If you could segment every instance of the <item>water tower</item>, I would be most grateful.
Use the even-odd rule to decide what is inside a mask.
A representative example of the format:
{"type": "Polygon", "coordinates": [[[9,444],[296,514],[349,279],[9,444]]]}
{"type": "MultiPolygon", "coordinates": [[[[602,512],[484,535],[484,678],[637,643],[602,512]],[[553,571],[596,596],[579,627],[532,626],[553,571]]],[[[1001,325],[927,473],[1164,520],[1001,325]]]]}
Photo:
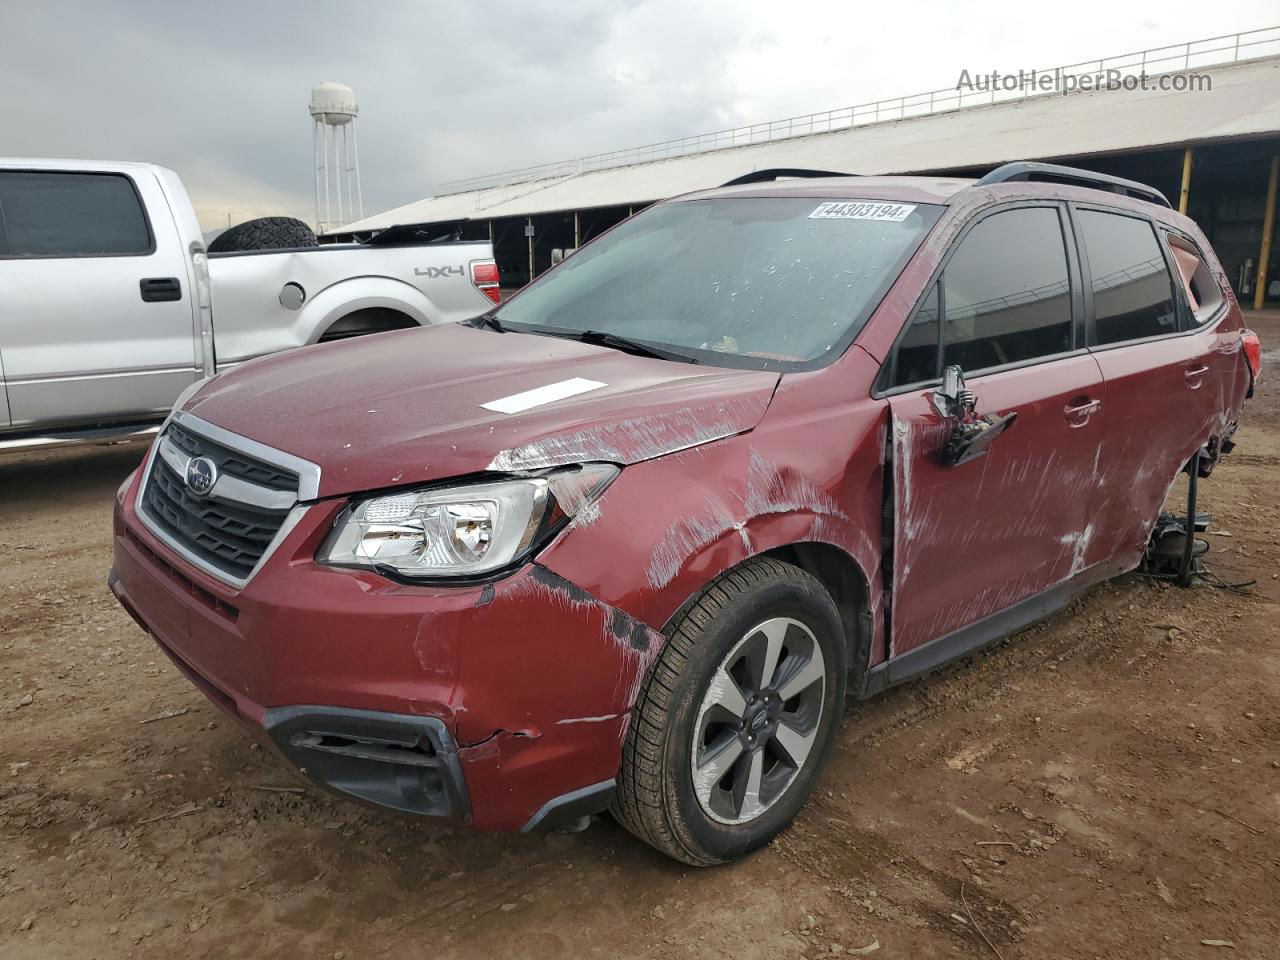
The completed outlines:
{"type": "Polygon", "coordinates": [[[355,123],[358,110],[351,87],[338,83],[324,82],[315,86],[311,92],[310,113],[313,119],[313,143],[316,166],[315,185],[317,233],[346,224],[363,217],[363,206],[359,170],[355,123]]]}

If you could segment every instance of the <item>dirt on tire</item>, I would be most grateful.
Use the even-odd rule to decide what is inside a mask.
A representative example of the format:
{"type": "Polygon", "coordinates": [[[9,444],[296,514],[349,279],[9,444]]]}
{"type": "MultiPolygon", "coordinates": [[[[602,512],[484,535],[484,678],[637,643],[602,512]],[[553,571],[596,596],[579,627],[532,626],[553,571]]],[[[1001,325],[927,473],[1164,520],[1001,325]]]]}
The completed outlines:
{"type": "MultiPolygon", "coordinates": [[[[0,955],[17,960],[310,958],[493,957],[810,958],[869,954],[877,958],[1272,958],[1280,941],[1280,501],[1280,353],[1271,346],[1258,396],[1247,404],[1236,451],[1200,486],[1201,508],[1214,514],[1208,565],[1224,582],[1257,581],[1252,587],[1181,589],[1131,575],[1095,588],[1057,615],[994,649],[865,703],[849,703],[831,763],[795,825],[745,862],[706,870],[682,866],[651,850],[605,817],[578,835],[494,836],[455,831],[340,802],[292,774],[185,681],[107,593],[113,495],[144,451],[137,445],[33,453],[0,459],[0,955]]],[[[1280,342],[1280,315],[1250,318],[1267,347],[1280,342]]]]}

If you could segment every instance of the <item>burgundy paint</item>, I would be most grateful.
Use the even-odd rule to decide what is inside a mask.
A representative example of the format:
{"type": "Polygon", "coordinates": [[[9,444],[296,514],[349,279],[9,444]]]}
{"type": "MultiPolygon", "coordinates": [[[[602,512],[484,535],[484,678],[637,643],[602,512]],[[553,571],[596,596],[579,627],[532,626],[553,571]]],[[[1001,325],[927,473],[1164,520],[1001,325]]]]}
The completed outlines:
{"type": "MultiPolygon", "coordinates": [[[[615,776],[630,710],[671,617],[718,575],[752,555],[806,541],[834,546],[861,570],[874,629],[871,664],[887,655],[883,594],[895,591],[893,651],[898,654],[1088,568],[1105,573],[1135,565],[1160,500],[1188,453],[1235,421],[1249,378],[1239,346],[1238,306],[1212,331],[972,380],[981,413],[1018,409],[1020,421],[983,460],[950,471],[935,465],[944,433],[922,390],[886,400],[870,396],[877,370],[951,240],[976,211],[1019,196],[1096,200],[1091,190],[1014,183],[958,193],[963,183],[876,178],[848,187],[789,185],[791,192],[946,203],[950,206],[845,354],[823,370],[783,375],[673,364],[566,341],[450,326],[374,337],[270,357],[218,378],[187,407],[198,417],[322,465],[321,498],[245,589],[233,590],[196,570],[148,534],[134,513],[137,478],[118,509],[116,560],[121,598],[213,696],[253,726],[272,705],[323,704],[442,717],[458,741],[478,828],[517,829],[548,799],[615,776]],[[323,568],[312,557],[349,494],[577,459],[602,459],[628,464],[595,509],[577,519],[523,569],[486,587],[403,586],[369,573],[323,568]],[[516,415],[492,413],[480,404],[574,376],[605,382],[606,388],[516,415]],[[897,548],[893,584],[881,580],[881,519],[886,445],[895,457],[897,548]],[[1214,371],[1188,405],[1181,367],[1206,356],[1214,371]],[[1062,408],[1085,395],[1103,399],[1102,411],[1074,429],[1062,408]],[[213,608],[209,597],[240,611],[234,622],[213,608]],[[1020,563],[1015,552],[1035,548],[1034,563],[1020,563]]],[[[1172,212],[1155,213],[1201,240],[1191,221],[1172,212]]],[[[752,185],[733,192],[773,195],[781,188],[752,185]]],[[[1150,215],[1149,204],[1107,198],[1150,215]]]]}
{"type": "MultiPolygon", "coordinates": [[[[484,472],[504,451],[536,450],[540,440],[568,436],[596,437],[595,458],[628,463],[753,428],[763,414],[779,374],[670,363],[562,339],[478,330],[453,323],[328,344],[266,357],[217,377],[185,409],[220,426],[323,466],[320,496],[327,497],[484,472]],[[480,405],[574,376],[605,383],[606,387],[518,414],[502,414],[480,405]],[[668,418],[655,438],[654,419],[668,418]]],[[[563,455],[561,462],[581,462],[581,442],[563,455]]]]}

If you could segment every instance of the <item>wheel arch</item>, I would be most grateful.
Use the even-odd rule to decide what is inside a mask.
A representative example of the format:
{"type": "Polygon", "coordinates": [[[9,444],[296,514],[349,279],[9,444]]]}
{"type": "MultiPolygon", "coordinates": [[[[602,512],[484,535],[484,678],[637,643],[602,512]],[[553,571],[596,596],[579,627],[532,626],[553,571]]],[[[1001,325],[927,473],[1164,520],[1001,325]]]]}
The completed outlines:
{"type": "Polygon", "coordinates": [[[684,600],[663,625],[661,632],[667,637],[684,615],[715,583],[757,557],[771,557],[801,569],[815,578],[828,592],[836,606],[842,622],[852,689],[858,690],[869,667],[874,629],[870,592],[870,581],[857,560],[841,547],[828,542],[809,540],[781,544],[743,556],[731,565],[721,570],[684,600]]]}
{"type": "Polygon", "coordinates": [[[410,284],[384,277],[357,277],[335,283],[322,290],[304,305],[296,324],[302,343],[315,344],[335,323],[352,314],[366,310],[387,310],[406,316],[414,325],[425,326],[437,321],[439,312],[430,299],[410,284]]]}

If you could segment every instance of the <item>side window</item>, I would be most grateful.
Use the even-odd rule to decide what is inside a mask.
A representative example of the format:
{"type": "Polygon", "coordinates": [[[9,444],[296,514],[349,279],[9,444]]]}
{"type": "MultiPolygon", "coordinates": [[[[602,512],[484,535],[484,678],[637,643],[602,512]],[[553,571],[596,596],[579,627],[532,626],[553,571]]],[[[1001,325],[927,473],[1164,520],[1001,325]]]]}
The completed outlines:
{"type": "Polygon", "coordinates": [[[887,388],[930,380],[938,376],[939,312],[939,291],[936,282],[922,300],[897,346],[887,388]]]}
{"type": "Polygon", "coordinates": [[[1198,325],[1207,321],[1217,314],[1224,302],[1223,290],[1213,275],[1200,250],[1193,242],[1166,232],[1165,236],[1182,284],[1184,293],[1193,318],[1193,325],[1198,325]]]}
{"type": "Polygon", "coordinates": [[[1134,217],[1091,210],[1080,210],[1078,214],[1092,277],[1093,301],[1096,324],[1096,342],[1101,345],[1176,332],[1177,322],[1171,278],[1152,226],[1148,222],[1134,217]]]}
{"type": "Polygon", "coordinates": [[[958,364],[968,373],[992,367],[1067,352],[1072,348],[1072,308],[1067,259],[1059,211],[1052,207],[1027,207],[995,213],[979,222],[964,238],[944,269],[942,302],[945,313],[943,327],[944,365],[958,364]]]}
{"type": "Polygon", "coordinates": [[[2,171],[0,181],[0,255],[11,258],[38,258],[146,255],[153,249],[149,227],[139,198],[131,181],[123,175],[25,171],[2,171]]]}

